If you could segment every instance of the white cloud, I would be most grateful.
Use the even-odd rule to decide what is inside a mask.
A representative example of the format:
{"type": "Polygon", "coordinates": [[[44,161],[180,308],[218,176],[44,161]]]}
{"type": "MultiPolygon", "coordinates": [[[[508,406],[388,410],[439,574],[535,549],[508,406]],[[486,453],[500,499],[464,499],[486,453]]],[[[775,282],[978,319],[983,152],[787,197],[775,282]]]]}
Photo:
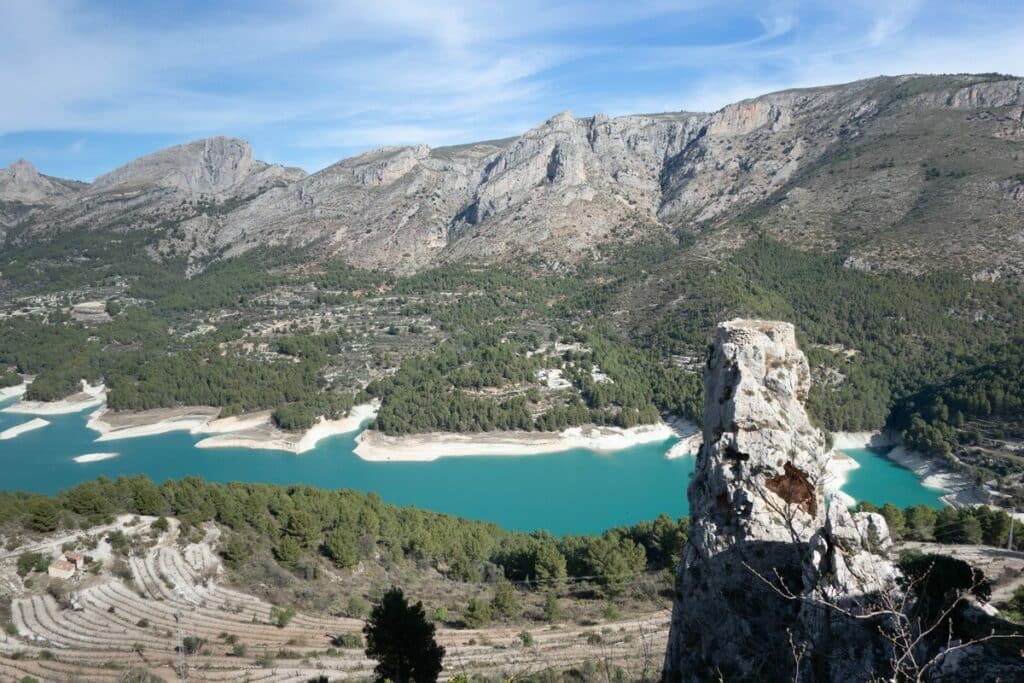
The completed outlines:
{"type": "Polygon", "coordinates": [[[371,2],[316,0],[276,5],[253,2],[244,13],[205,8],[180,17],[152,17],[112,10],[99,2],[36,0],[31,3],[0,3],[0,80],[11,95],[0,109],[0,134],[27,131],[66,131],[187,137],[217,133],[245,135],[286,163],[322,164],[325,148],[340,154],[375,145],[423,141],[443,145],[520,131],[524,122],[538,122],[567,107],[580,113],[715,109],[731,101],[775,89],[838,82],[887,73],[965,71],[1024,72],[1023,7],[1008,3],[968,7],[953,3],[857,1],[826,6],[797,1],[751,11],[741,0],[676,2],[476,2],[469,0],[378,0],[371,2]],[[709,37],[673,40],[673,29],[707,25],[709,37]]]}

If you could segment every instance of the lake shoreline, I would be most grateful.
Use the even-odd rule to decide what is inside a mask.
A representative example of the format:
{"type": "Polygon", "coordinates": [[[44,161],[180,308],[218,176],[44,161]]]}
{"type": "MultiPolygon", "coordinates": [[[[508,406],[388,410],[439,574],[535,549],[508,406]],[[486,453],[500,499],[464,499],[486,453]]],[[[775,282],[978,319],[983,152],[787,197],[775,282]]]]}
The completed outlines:
{"type": "Polygon", "coordinates": [[[255,450],[273,450],[300,454],[313,449],[320,440],[331,436],[353,432],[376,415],[377,403],[354,405],[348,416],[335,420],[320,419],[314,426],[303,432],[288,432],[277,428],[273,423],[270,410],[222,418],[218,417],[220,409],[203,406],[191,406],[140,411],[112,411],[104,407],[91,414],[86,427],[101,434],[95,441],[103,442],[152,436],[180,431],[195,435],[208,435],[193,445],[197,448],[243,448],[255,450]]]}
{"type": "Polygon", "coordinates": [[[492,456],[527,456],[548,454],[580,449],[602,452],[622,450],[633,446],[672,439],[676,434],[668,424],[658,423],[630,428],[588,426],[571,428],[560,432],[503,431],[472,433],[437,432],[397,436],[391,436],[372,430],[364,430],[356,439],[355,454],[364,460],[375,462],[430,462],[443,457],[492,456]]]}
{"type": "MultiPolygon", "coordinates": [[[[54,401],[32,401],[21,398],[14,404],[3,409],[5,413],[38,415],[59,415],[77,413],[85,410],[103,405],[106,400],[106,389],[104,384],[89,385],[85,380],[81,380],[82,391],[62,399],[54,401]]],[[[27,388],[27,383],[8,389],[19,389],[12,396],[22,396],[27,388]]]]}
{"type": "Polygon", "coordinates": [[[990,496],[988,490],[976,484],[962,473],[953,469],[943,462],[907,448],[903,443],[899,435],[889,430],[879,432],[838,432],[833,435],[836,448],[886,449],[885,458],[913,472],[923,487],[945,492],[940,498],[945,504],[955,508],[989,503],[990,496]]]}

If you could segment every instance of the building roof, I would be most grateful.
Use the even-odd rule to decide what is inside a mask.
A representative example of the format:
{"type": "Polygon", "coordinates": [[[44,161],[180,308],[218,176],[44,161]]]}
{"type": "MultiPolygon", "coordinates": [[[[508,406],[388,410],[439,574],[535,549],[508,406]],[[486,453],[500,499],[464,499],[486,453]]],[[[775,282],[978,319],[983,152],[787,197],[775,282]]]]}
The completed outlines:
{"type": "Polygon", "coordinates": [[[75,566],[71,563],[65,560],[57,560],[52,563],[49,566],[50,569],[64,570],[68,570],[75,571],[75,566]]]}

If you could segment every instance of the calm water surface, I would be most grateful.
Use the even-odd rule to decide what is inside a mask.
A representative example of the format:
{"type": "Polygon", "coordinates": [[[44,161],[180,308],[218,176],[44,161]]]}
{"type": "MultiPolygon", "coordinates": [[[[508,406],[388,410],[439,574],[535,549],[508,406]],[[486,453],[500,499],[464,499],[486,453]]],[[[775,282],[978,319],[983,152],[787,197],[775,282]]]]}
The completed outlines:
{"type": "MultiPolygon", "coordinates": [[[[53,493],[97,476],[146,475],[158,482],[193,475],[216,481],[253,481],[375,491],[386,501],[496,522],[510,529],[531,530],[544,527],[554,533],[589,533],[650,518],[665,512],[675,517],[687,514],[686,487],[694,466],[694,458],[666,459],[662,456],[675,440],[606,453],[577,450],[539,456],[443,458],[429,463],[369,463],[353,455],[355,433],[324,439],[315,449],[302,455],[249,449],[196,449],[191,446],[203,437],[177,432],[161,435],[96,443],[97,433],[85,427],[89,412],[44,417],[51,425],[0,443],[0,489],[53,493]],[[74,463],[73,457],[92,452],[119,452],[118,458],[92,463],[74,463]]],[[[922,487],[913,474],[870,451],[848,451],[861,465],[843,489],[855,498],[894,502],[901,506],[922,503],[939,506],[939,492],[922,487]]],[[[34,417],[0,412],[0,431],[34,417]]]]}

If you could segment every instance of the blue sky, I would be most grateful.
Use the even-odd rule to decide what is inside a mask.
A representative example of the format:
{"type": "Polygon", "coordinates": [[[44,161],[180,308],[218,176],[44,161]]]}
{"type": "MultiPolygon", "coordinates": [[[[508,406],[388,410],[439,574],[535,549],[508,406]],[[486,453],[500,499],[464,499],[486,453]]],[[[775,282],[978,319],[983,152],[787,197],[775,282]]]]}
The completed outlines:
{"type": "Polygon", "coordinates": [[[1024,73],[1024,2],[916,2],[849,0],[843,2],[615,1],[568,2],[523,0],[503,3],[419,0],[197,2],[15,0],[0,3],[0,77],[6,97],[0,108],[0,167],[24,156],[47,174],[88,180],[144,153],[187,140],[221,134],[249,139],[259,159],[316,170],[372,146],[425,142],[434,146],[516,135],[564,109],[579,115],[716,109],[732,101],[778,89],[842,82],[881,74],[971,72],[1024,73]]]}

